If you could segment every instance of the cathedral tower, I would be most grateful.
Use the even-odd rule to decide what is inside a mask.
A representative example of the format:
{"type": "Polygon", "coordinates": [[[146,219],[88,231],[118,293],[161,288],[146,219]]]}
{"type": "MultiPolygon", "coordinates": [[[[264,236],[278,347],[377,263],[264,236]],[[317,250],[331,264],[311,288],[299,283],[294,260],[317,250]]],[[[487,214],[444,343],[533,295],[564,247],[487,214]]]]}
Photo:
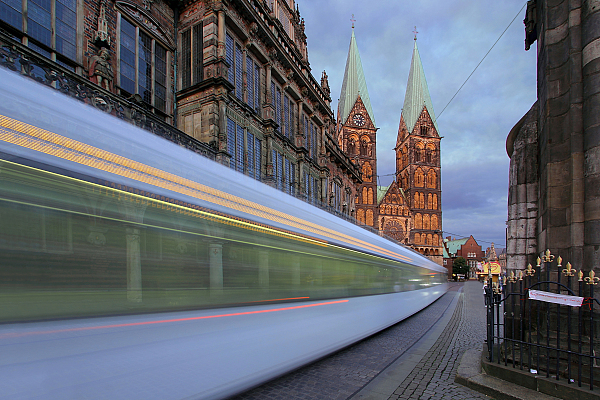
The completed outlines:
{"type": "Polygon", "coordinates": [[[414,47],[404,103],[402,111],[395,150],[396,154],[396,181],[404,193],[412,219],[412,226],[408,240],[412,247],[442,265],[442,241],[441,182],[440,137],[430,96],[415,37],[414,47]]]}
{"type": "Polygon", "coordinates": [[[355,201],[356,213],[356,220],[377,229],[377,175],[376,152],[376,127],[361,61],[354,33],[353,26],[350,44],[338,107],[337,120],[337,139],[340,146],[346,153],[361,169],[363,183],[357,186],[357,197],[355,201]]]}

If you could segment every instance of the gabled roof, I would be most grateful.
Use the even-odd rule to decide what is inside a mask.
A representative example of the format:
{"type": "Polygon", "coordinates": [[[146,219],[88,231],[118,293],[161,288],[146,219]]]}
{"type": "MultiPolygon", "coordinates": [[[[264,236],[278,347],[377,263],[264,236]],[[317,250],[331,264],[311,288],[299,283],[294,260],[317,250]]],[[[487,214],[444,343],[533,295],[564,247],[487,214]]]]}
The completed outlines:
{"type": "Polygon", "coordinates": [[[391,185],[387,186],[377,186],[377,205],[379,205],[385,196],[388,190],[391,185]]]}
{"type": "Polygon", "coordinates": [[[361,61],[353,29],[350,44],[342,87],[338,105],[338,115],[341,125],[345,123],[359,95],[374,126],[376,125],[368,92],[361,61]]]}
{"type": "Polygon", "coordinates": [[[469,238],[462,238],[464,239],[451,240],[446,242],[446,246],[451,257],[452,256],[456,256],[457,252],[461,247],[463,245],[467,242],[469,238]]]}
{"type": "Polygon", "coordinates": [[[403,118],[409,133],[412,133],[415,124],[422,112],[424,107],[426,107],[430,117],[434,123],[435,129],[439,132],[436,119],[423,68],[415,39],[411,64],[404,103],[401,115],[403,118]]]}

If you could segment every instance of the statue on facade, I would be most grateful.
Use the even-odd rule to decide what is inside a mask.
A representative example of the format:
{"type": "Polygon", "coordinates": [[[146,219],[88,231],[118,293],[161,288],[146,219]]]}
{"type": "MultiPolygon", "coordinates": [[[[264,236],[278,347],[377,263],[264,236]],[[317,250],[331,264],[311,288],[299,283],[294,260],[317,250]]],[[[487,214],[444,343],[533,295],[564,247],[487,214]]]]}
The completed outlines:
{"type": "Polygon", "coordinates": [[[99,50],[98,54],[90,58],[88,73],[91,81],[108,90],[111,90],[112,82],[114,77],[112,67],[109,61],[110,57],[109,51],[104,47],[99,50]]]}

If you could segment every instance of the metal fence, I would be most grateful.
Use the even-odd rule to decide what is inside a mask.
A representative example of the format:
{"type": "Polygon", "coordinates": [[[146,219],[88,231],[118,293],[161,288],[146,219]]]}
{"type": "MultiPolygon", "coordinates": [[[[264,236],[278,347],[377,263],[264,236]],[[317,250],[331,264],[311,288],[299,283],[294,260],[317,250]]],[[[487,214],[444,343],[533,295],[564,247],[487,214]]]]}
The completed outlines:
{"type": "Polygon", "coordinates": [[[548,249],[540,260],[538,256],[536,268],[529,264],[525,270],[518,271],[495,281],[489,274],[484,286],[485,303],[487,308],[487,347],[489,361],[499,363],[531,373],[581,386],[588,385],[591,391],[600,384],[599,357],[596,350],[600,341],[596,340],[598,317],[595,307],[599,303],[594,294],[594,288],[600,280],[592,270],[585,273],[573,268],[569,262],[563,267],[561,257],[555,258],[548,249]]]}

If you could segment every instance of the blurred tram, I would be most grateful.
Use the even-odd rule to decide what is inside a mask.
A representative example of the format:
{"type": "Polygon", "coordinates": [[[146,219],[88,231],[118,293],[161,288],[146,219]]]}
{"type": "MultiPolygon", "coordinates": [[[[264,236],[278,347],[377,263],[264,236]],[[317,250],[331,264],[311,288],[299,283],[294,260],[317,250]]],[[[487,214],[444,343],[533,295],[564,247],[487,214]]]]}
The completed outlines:
{"type": "MultiPolygon", "coordinates": [[[[2,327],[17,322],[199,310],[236,307],[234,313],[287,302],[286,308],[306,307],[335,299],[354,302],[355,315],[346,311],[344,333],[328,328],[326,341],[312,340],[291,360],[278,362],[278,368],[243,372],[253,379],[234,378],[237,383],[220,383],[199,397],[221,397],[242,390],[349,344],[412,315],[436,300],[446,291],[446,270],[415,252],[262,183],[32,81],[0,68],[0,304],[0,346],[2,342],[2,327]]],[[[305,321],[306,336],[317,337],[323,326],[305,321]]]]}

